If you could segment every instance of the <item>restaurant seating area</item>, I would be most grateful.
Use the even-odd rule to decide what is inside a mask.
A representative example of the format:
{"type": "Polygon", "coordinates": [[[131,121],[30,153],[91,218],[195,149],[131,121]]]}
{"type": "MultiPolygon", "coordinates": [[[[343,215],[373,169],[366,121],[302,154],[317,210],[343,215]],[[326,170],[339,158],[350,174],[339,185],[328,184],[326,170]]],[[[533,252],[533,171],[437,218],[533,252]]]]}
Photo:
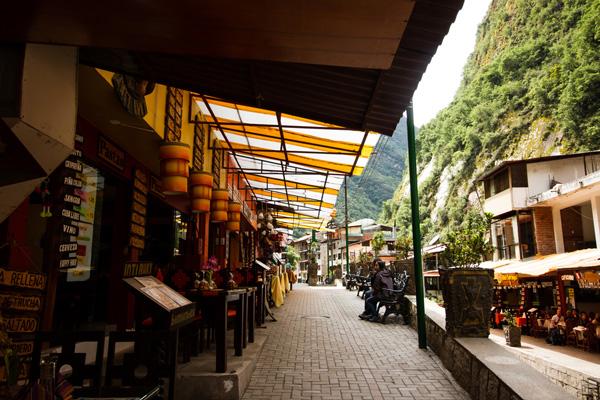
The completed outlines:
{"type": "MultiPolygon", "coordinates": [[[[599,319],[594,312],[582,312],[581,314],[576,310],[569,310],[566,316],[561,315],[557,325],[558,329],[555,343],[552,343],[551,332],[552,327],[551,319],[553,315],[551,312],[547,312],[532,308],[526,312],[522,312],[521,316],[515,318],[516,323],[521,329],[521,333],[535,338],[546,340],[550,344],[569,346],[590,352],[600,352],[600,326],[599,319]]],[[[506,319],[501,308],[497,308],[492,312],[491,325],[495,328],[500,328],[506,324],[506,319]]]]}

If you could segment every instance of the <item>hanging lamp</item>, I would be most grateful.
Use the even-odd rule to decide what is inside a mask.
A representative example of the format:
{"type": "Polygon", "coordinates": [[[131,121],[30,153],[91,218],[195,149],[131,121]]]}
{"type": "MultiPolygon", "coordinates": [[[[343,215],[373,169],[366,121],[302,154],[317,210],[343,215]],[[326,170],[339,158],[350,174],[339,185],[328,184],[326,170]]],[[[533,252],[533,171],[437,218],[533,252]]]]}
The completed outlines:
{"type": "Polygon", "coordinates": [[[212,189],[211,212],[211,222],[226,222],[228,219],[228,190],[224,189],[212,189]]]}
{"type": "Polygon", "coordinates": [[[191,197],[191,211],[194,213],[208,213],[211,209],[212,188],[213,178],[211,173],[202,171],[193,171],[190,175],[191,197]]]}
{"type": "Polygon", "coordinates": [[[187,144],[179,142],[163,142],[160,147],[159,151],[160,161],[160,169],[162,185],[162,192],[167,195],[175,195],[187,193],[188,190],[187,183],[189,175],[189,163],[191,159],[190,148],[187,144]]]}
{"type": "Polygon", "coordinates": [[[232,231],[236,231],[236,232],[240,230],[241,210],[241,204],[237,202],[233,201],[229,201],[228,206],[228,213],[227,230],[232,231]]]}

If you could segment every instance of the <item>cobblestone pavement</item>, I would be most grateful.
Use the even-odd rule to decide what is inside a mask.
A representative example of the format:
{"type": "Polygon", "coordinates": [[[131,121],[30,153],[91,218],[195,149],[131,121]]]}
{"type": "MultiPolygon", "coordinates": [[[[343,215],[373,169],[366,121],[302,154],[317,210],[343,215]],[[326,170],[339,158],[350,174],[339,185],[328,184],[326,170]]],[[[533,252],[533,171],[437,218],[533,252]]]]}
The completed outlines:
{"type": "Polygon", "coordinates": [[[288,296],[284,305],[274,311],[278,322],[267,323],[268,338],[244,396],[247,400],[276,399],[432,399],[468,399],[467,395],[452,378],[433,352],[418,349],[416,332],[408,326],[394,323],[378,324],[360,320],[357,315],[362,312],[363,302],[352,292],[339,288],[297,286],[288,296]]]}

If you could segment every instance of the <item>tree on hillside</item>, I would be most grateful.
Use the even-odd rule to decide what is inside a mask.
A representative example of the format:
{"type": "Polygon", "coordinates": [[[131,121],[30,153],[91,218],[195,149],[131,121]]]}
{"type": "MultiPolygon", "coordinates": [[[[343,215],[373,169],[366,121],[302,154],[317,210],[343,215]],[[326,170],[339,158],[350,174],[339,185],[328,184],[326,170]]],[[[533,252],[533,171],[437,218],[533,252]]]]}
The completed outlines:
{"type": "Polygon", "coordinates": [[[385,244],[384,236],[383,232],[380,231],[375,233],[371,241],[371,247],[376,257],[378,256],[380,252],[383,248],[385,244]]]}

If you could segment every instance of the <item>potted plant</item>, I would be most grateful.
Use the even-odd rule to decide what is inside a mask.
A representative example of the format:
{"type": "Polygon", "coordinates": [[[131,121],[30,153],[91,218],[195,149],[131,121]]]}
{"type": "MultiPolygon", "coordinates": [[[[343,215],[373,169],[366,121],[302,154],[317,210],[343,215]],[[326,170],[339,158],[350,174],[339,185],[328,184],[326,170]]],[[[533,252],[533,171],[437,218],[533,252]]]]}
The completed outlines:
{"type": "Polygon", "coordinates": [[[504,316],[506,323],[503,327],[503,329],[506,341],[506,344],[512,347],[521,347],[521,328],[517,325],[516,320],[513,314],[508,311],[504,312],[504,316]]]}
{"type": "Polygon", "coordinates": [[[461,226],[445,234],[444,241],[445,249],[442,255],[443,265],[449,268],[439,268],[441,285],[446,315],[446,332],[452,337],[489,337],[489,313],[492,303],[492,288],[493,270],[485,269],[479,267],[484,255],[490,251],[491,246],[487,240],[491,218],[491,214],[483,214],[471,208],[466,214],[461,226]]]}

